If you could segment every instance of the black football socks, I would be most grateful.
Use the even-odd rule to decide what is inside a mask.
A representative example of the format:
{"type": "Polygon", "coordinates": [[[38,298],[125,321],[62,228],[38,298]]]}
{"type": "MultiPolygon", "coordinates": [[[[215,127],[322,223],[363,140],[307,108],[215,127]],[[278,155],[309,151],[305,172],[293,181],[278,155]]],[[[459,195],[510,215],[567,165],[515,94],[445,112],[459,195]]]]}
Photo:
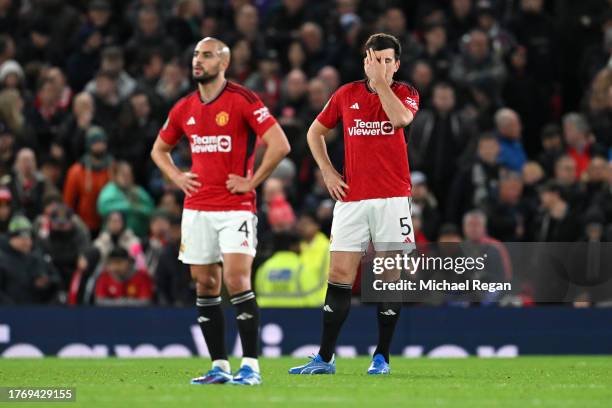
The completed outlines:
{"type": "Polygon", "coordinates": [[[243,351],[243,358],[249,358],[256,359],[258,354],[259,322],[259,308],[256,301],[254,292],[251,290],[236,294],[230,298],[231,303],[236,309],[236,318],[243,351]]]}
{"type": "Polygon", "coordinates": [[[351,299],[351,285],[347,284],[328,282],[327,292],[323,309],[323,327],[321,343],[319,354],[325,362],[330,362],[334,353],[338,336],[342,326],[345,321],[350,309],[351,299]]]}
{"type": "Polygon", "coordinates": [[[377,304],[377,318],[379,335],[378,340],[378,345],[373,355],[382,354],[384,357],[386,362],[389,363],[389,352],[390,346],[397,322],[399,318],[401,309],[401,303],[393,302],[382,302],[377,304]]]}
{"type": "Polygon", "coordinates": [[[197,297],[196,303],[198,312],[198,321],[208,348],[212,361],[223,360],[228,360],[225,339],[225,325],[223,312],[221,306],[221,296],[203,296],[201,295],[197,297]]]}

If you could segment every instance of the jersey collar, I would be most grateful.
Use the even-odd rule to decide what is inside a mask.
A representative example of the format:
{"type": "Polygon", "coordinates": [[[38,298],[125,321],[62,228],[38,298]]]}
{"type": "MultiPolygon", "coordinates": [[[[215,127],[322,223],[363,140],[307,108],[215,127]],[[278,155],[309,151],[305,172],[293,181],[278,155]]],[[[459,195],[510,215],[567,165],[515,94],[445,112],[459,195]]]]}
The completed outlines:
{"type": "Polygon", "coordinates": [[[200,95],[199,88],[195,90],[201,103],[205,105],[208,105],[212,103],[220,97],[226,88],[228,83],[228,81],[226,78],[223,85],[218,92],[211,100],[207,101],[202,100],[201,93],[200,95]]]}

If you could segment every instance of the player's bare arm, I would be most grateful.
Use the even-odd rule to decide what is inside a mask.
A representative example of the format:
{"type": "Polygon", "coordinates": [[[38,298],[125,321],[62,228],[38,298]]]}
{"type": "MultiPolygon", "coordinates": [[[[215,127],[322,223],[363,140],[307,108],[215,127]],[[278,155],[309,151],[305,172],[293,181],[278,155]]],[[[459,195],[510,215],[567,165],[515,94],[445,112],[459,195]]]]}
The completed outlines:
{"type": "Polygon", "coordinates": [[[271,174],[278,164],[291,150],[290,145],[285,134],[280,125],[275,124],[263,134],[262,139],[267,145],[261,164],[251,178],[244,177],[234,174],[229,174],[226,184],[229,191],[236,194],[250,191],[256,188],[271,174]]]}
{"type": "Polygon", "coordinates": [[[404,106],[401,101],[392,90],[390,85],[392,80],[392,75],[399,67],[399,61],[395,60],[392,50],[375,51],[371,49],[367,49],[364,61],[364,69],[371,86],[376,92],[380,98],[381,104],[390,121],[394,128],[401,128],[405,127],[411,123],[414,117],[411,111],[404,106]]]}
{"type": "Polygon", "coordinates": [[[165,142],[158,136],[151,151],[151,158],[164,174],[188,196],[196,192],[201,185],[197,180],[198,175],[190,172],[182,172],[174,163],[170,154],[174,146],[171,145],[165,142]]]}
{"type": "Polygon", "coordinates": [[[338,201],[342,201],[346,194],[344,190],[349,188],[347,184],[343,181],[342,177],[333,166],[330,159],[326,148],[325,137],[331,130],[322,125],[316,118],[311,125],[307,133],[307,141],[314,158],[316,162],[321,170],[325,184],[332,198],[338,201]]]}

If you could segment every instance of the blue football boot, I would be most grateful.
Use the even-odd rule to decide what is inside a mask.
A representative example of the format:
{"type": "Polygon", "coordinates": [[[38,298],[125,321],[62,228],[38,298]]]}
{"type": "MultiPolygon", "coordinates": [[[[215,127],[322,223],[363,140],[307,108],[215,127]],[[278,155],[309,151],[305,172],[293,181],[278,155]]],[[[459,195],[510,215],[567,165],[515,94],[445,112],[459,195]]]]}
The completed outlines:
{"type": "Polygon", "coordinates": [[[215,367],[210,370],[204,375],[200,377],[195,378],[191,380],[191,384],[223,384],[233,379],[230,373],[224,371],[219,367],[215,367]]]}
{"type": "Polygon", "coordinates": [[[390,374],[390,366],[385,360],[384,356],[381,354],[376,354],[373,358],[372,362],[367,372],[368,374],[373,375],[379,375],[390,374]]]}
{"type": "Polygon", "coordinates": [[[258,385],[262,384],[261,376],[258,372],[254,371],[251,367],[247,365],[243,365],[238,371],[231,381],[228,382],[228,384],[237,385],[258,385]]]}
{"type": "Polygon", "coordinates": [[[324,361],[319,354],[311,356],[310,361],[306,364],[301,366],[295,367],[289,369],[289,374],[335,374],[336,370],[335,359],[332,355],[332,359],[329,363],[324,361]]]}

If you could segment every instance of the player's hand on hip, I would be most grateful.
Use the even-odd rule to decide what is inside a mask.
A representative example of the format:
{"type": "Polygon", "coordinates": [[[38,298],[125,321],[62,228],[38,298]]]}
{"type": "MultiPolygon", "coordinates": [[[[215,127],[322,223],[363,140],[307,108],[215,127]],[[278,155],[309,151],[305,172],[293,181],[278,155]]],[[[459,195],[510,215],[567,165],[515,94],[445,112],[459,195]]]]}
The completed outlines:
{"type": "Polygon", "coordinates": [[[334,200],[338,201],[342,201],[346,194],[345,189],[349,190],[349,186],[343,181],[341,176],[335,169],[331,168],[332,169],[324,170],[322,172],[323,178],[330,195],[334,200]]]}
{"type": "Polygon", "coordinates": [[[254,189],[249,178],[239,176],[235,174],[229,174],[226,184],[227,189],[234,194],[246,193],[254,189]]]}
{"type": "Polygon", "coordinates": [[[199,187],[201,187],[201,183],[197,181],[198,175],[194,173],[188,172],[182,172],[172,180],[187,196],[191,196],[193,193],[197,192],[199,187]]]}
{"type": "Polygon", "coordinates": [[[386,64],[381,60],[377,59],[373,49],[370,48],[366,50],[366,56],[364,59],[364,70],[372,86],[385,82],[386,72],[386,64]]]}

